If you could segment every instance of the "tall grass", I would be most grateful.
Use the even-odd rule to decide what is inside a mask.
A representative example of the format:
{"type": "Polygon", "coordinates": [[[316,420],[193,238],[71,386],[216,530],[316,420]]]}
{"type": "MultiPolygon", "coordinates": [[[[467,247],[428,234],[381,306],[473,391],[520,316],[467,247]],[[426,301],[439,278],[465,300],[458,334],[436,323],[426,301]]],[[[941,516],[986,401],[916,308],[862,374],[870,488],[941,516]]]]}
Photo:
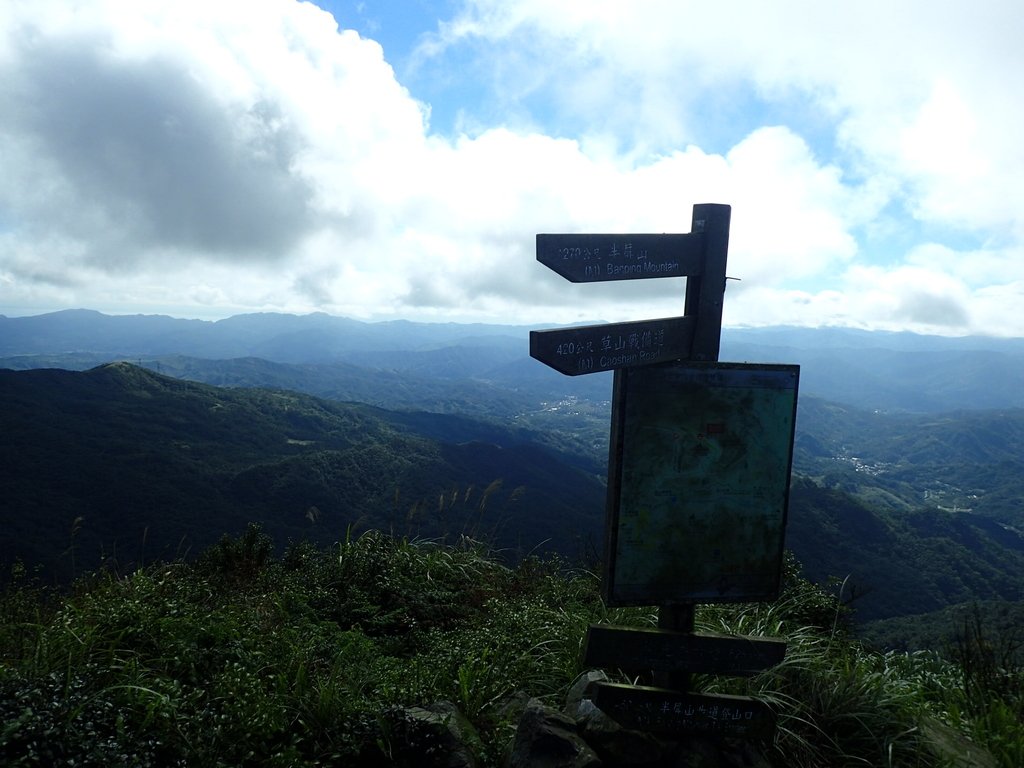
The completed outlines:
{"type": "MultiPolygon", "coordinates": [[[[581,669],[581,645],[590,622],[652,624],[651,609],[609,610],[601,603],[596,578],[556,560],[527,559],[509,568],[468,538],[455,546],[402,539],[370,531],[326,549],[295,543],[275,560],[269,540],[254,526],[237,539],[226,538],[193,563],[155,564],[121,578],[105,572],[82,577],[66,595],[50,593],[19,572],[0,599],[0,764],[13,766],[86,765],[120,766],[388,764],[401,732],[390,719],[397,708],[451,701],[467,716],[479,735],[478,749],[484,764],[495,765],[516,724],[508,704],[519,691],[557,704],[581,669]]],[[[931,654],[878,654],[864,649],[848,635],[836,600],[791,572],[783,598],[772,604],[704,607],[698,612],[698,629],[786,638],[789,650],[783,663],[749,680],[699,677],[703,688],[759,696],[777,712],[778,732],[768,754],[779,766],[940,766],[958,749],[986,749],[1005,766],[1022,766],[1020,670],[985,671],[931,654]]]]}
{"type": "Polygon", "coordinates": [[[769,703],[779,719],[773,751],[776,764],[790,766],[1002,766],[1006,768],[1024,765],[1024,730],[1019,683],[1024,682],[1024,670],[1001,668],[1016,684],[1017,688],[973,692],[962,683],[969,672],[962,663],[929,650],[914,653],[880,652],[867,649],[853,638],[840,601],[800,577],[795,563],[790,560],[786,588],[775,603],[731,607],[707,606],[698,614],[700,627],[720,632],[781,637],[788,642],[783,662],[746,681],[705,679],[706,688],[753,695],[769,703]]]}

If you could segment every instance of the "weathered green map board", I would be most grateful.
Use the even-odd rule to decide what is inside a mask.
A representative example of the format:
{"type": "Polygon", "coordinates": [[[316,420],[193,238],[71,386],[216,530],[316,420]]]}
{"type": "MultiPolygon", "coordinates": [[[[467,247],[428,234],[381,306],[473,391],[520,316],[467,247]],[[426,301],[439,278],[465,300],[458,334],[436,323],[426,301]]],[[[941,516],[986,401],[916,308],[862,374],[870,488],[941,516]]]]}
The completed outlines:
{"type": "Polygon", "coordinates": [[[670,364],[622,369],[617,376],[614,396],[610,458],[605,597],[610,605],[652,605],[769,600],[777,595],[780,580],[795,421],[799,366],[679,362],[670,364]]]}

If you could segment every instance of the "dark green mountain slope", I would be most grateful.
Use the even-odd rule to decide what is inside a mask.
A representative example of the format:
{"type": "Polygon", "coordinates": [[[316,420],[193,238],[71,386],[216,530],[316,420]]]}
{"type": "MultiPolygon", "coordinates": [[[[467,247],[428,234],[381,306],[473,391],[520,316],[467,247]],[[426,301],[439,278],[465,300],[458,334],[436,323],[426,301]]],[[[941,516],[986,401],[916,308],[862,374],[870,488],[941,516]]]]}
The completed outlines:
{"type": "Polygon", "coordinates": [[[470,378],[450,380],[385,369],[375,369],[344,362],[313,364],[286,364],[253,357],[218,360],[175,356],[140,360],[144,366],[175,377],[221,386],[285,389],[336,400],[361,402],[389,409],[424,410],[439,413],[456,413],[477,417],[506,418],[525,409],[533,401],[516,392],[489,382],[470,378]]]}
{"type": "Polygon", "coordinates": [[[542,448],[506,443],[447,443],[418,435],[386,412],[363,405],[335,403],[285,391],[227,389],[177,380],[121,362],[82,372],[39,370],[22,372],[0,371],[1,558],[82,567],[112,557],[123,565],[208,545],[226,531],[238,531],[250,520],[261,521],[278,541],[303,536],[329,541],[343,537],[351,524],[425,536],[452,534],[497,535],[497,546],[530,548],[546,541],[548,547],[573,553],[585,538],[598,536],[604,489],[598,480],[567,465],[542,448]]]}
{"type": "MultiPolygon", "coordinates": [[[[510,421],[416,411],[392,411],[361,404],[333,402],[282,390],[223,388],[178,380],[121,362],[82,372],[48,370],[0,371],[0,559],[18,556],[70,572],[112,557],[122,566],[201,548],[254,519],[280,542],[301,536],[327,543],[343,537],[349,525],[431,537],[446,534],[494,537],[497,546],[520,551],[539,545],[571,554],[600,551],[604,493],[590,448],[569,425],[597,423],[599,416],[570,401],[553,407],[564,419],[549,440],[565,442],[561,453],[525,439],[532,433],[510,421]]],[[[911,505],[887,510],[863,501],[866,485],[847,492],[842,483],[807,477],[794,481],[786,542],[815,580],[847,579],[845,590],[862,620],[920,613],[970,599],[1020,599],[1024,576],[1024,543],[1018,533],[981,516],[911,505]]],[[[878,417],[809,400],[801,414],[821,428],[803,432],[800,450],[810,458],[850,471],[851,482],[876,479],[829,448],[853,427],[868,432],[878,417]]]]}
{"type": "Polygon", "coordinates": [[[857,612],[857,619],[863,621],[930,612],[952,604],[979,599],[1024,600],[1024,537],[991,520],[929,508],[898,514],[876,511],[840,490],[823,488],[804,478],[793,483],[785,546],[793,550],[810,578],[821,583],[831,578],[844,582],[843,596],[857,612]]]}
{"type": "Polygon", "coordinates": [[[798,415],[795,467],[800,473],[817,478],[823,484],[846,491],[879,508],[906,512],[923,507],[983,515],[1024,531],[1024,409],[962,411],[938,415],[896,414],[864,411],[802,395],[798,415]]]}
{"type": "Polygon", "coordinates": [[[914,616],[893,618],[871,622],[860,629],[860,636],[876,647],[906,651],[935,650],[951,656],[963,651],[966,639],[972,635],[985,642],[982,646],[996,665],[1007,667],[1011,664],[1024,664],[1024,602],[992,601],[972,601],[971,603],[948,606],[938,611],[914,616]]]}
{"type": "MultiPolygon", "coordinates": [[[[490,439],[486,435],[497,430],[507,440],[510,429],[520,441],[541,443],[570,463],[602,476],[606,470],[611,381],[608,376],[591,377],[589,391],[600,398],[595,401],[578,397],[565,395],[579,379],[571,380],[546,368],[548,374],[558,377],[558,386],[547,387],[544,376],[535,387],[511,388],[493,380],[432,377],[401,370],[373,369],[342,362],[311,364],[278,363],[255,357],[214,360],[176,355],[138,358],[129,361],[154,371],[183,379],[227,387],[285,389],[334,400],[360,402],[403,413],[399,420],[408,423],[409,428],[440,440],[490,439]]],[[[2,359],[0,365],[15,370],[31,370],[42,367],[85,370],[110,361],[102,356],[80,354],[2,359]]]]}
{"type": "MultiPolygon", "coordinates": [[[[899,512],[928,507],[970,511],[1024,529],[1024,409],[973,410],[934,415],[862,410],[802,394],[799,407],[795,469],[827,486],[845,490],[872,506],[899,512]]],[[[142,365],[173,376],[222,386],[288,389],[337,400],[363,402],[391,410],[419,412],[402,418],[411,429],[445,441],[488,440],[495,430],[507,436],[513,424],[517,440],[544,444],[567,462],[601,475],[606,466],[610,387],[609,377],[563,377],[536,363],[531,369],[558,377],[558,387],[541,378],[529,386],[514,388],[500,376],[472,379],[448,378],[394,369],[371,369],[349,363],[285,364],[252,357],[220,360],[172,356],[139,359],[142,365]],[[429,413],[453,416],[433,419],[429,413]]],[[[90,357],[63,358],[62,366],[96,362],[90,357]]],[[[442,357],[455,351],[442,349],[434,352],[442,357]]],[[[33,360],[23,360],[24,367],[32,367],[33,360]]]]}
{"type": "MultiPolygon", "coordinates": [[[[457,413],[479,417],[505,418],[531,408],[536,401],[535,397],[484,379],[454,378],[447,376],[430,376],[389,368],[371,367],[344,362],[314,363],[282,363],[256,357],[212,359],[176,355],[131,357],[127,362],[176,378],[227,387],[285,389],[340,401],[356,401],[391,409],[427,410],[437,413],[457,413]]],[[[76,354],[0,358],[0,367],[15,370],[31,370],[41,368],[59,368],[69,370],[86,370],[113,361],[110,355],[80,353],[76,354]]]]}

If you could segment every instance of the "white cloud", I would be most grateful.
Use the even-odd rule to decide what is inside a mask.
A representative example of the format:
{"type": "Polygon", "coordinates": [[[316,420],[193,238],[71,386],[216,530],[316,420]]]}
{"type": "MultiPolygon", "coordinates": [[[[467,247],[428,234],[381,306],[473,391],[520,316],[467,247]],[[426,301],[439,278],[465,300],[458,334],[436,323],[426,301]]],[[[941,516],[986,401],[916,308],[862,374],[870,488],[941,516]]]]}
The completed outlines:
{"type": "MultiPolygon", "coordinates": [[[[1024,150],[1018,136],[1024,121],[1024,102],[1008,96],[1024,73],[1024,52],[1016,38],[1020,10],[1014,2],[996,0],[972,6],[956,2],[862,3],[842,5],[801,2],[696,4],[662,0],[576,4],[534,0],[470,0],[461,16],[432,41],[435,50],[481,42],[477,64],[490,73],[498,107],[527,98],[556,115],[558,125],[575,127],[574,114],[590,124],[587,130],[627,137],[627,150],[658,155],[707,133],[702,124],[733,114],[728,99],[740,99],[784,119],[790,107],[795,123],[776,137],[776,152],[765,152],[769,131],[755,131],[727,153],[734,177],[740,177],[746,148],[760,142],[759,162],[779,161],[762,176],[754,172],[726,191],[735,207],[730,272],[741,270],[761,284],[780,285],[814,276],[830,278],[835,289],[851,290],[833,269],[850,262],[900,258],[885,241],[907,244],[908,223],[896,221],[904,209],[926,227],[977,239],[985,245],[960,254],[965,260],[948,268],[975,288],[965,302],[1000,301],[1005,291],[982,291],[986,274],[998,286],[1020,271],[1024,218],[1024,150]],[[801,120],[815,133],[825,125],[841,155],[813,170],[806,146],[784,158],[778,154],[782,135],[796,151],[801,120]],[[805,195],[792,206],[788,248],[773,237],[787,185],[771,193],[780,176],[805,195]],[[867,239],[858,250],[858,229],[867,239]]],[[[861,314],[901,307],[906,318],[923,316],[928,302],[916,303],[896,279],[874,290],[878,302],[857,301],[861,314]],[[878,291],[894,292],[884,302],[878,291]]],[[[831,289],[813,288],[808,295],[829,297],[819,308],[836,308],[831,289]]],[[[910,242],[909,266],[916,263],[918,249],[910,242]]],[[[900,265],[890,263],[885,272],[900,275],[900,265]]],[[[1003,316],[1014,314],[1010,305],[1000,306],[1003,316]]],[[[950,303],[946,312],[965,321],[950,303]]]]}
{"type": "Polygon", "coordinates": [[[848,292],[855,296],[866,317],[875,318],[895,324],[910,324],[916,327],[928,327],[963,333],[969,331],[971,324],[967,308],[970,298],[969,291],[963,283],[944,273],[925,268],[908,266],[887,270],[881,268],[856,266],[850,269],[846,276],[848,292]]]}
{"type": "Polygon", "coordinates": [[[907,254],[906,261],[909,266],[921,267],[941,272],[953,277],[969,286],[981,286],[1019,281],[1024,281],[1024,248],[989,248],[965,250],[958,250],[940,243],[926,242],[912,248],[907,254]]]}
{"type": "Polygon", "coordinates": [[[420,72],[443,66],[453,50],[473,53],[471,70],[444,73],[493,86],[490,105],[461,104],[473,134],[445,136],[428,131],[429,105],[418,102],[397,78],[380,45],[343,29],[313,5],[282,0],[200,2],[16,0],[0,8],[0,301],[3,308],[86,305],[110,311],[178,306],[203,314],[261,309],[549,323],[586,319],[634,319],[682,312],[681,280],[572,286],[533,262],[536,232],[688,231],[693,203],[722,202],[733,205],[729,274],[743,279],[730,285],[725,316],[735,322],[893,324],[958,332],[974,328],[997,307],[1020,299],[1024,162],[1012,127],[1024,124],[1021,105],[999,92],[1000,72],[1022,70],[1004,3],[966,10],[945,4],[833,6],[794,2],[732,6],[640,0],[636,3],[474,0],[421,50],[420,72]],[[905,211],[978,244],[909,239],[883,258],[871,251],[905,211]],[[744,124],[702,141],[742,112],[744,124]]]}
{"type": "Polygon", "coordinates": [[[908,330],[919,333],[943,335],[964,335],[1021,336],[1024,329],[1018,312],[1014,311],[1024,298],[1024,280],[975,288],[939,269],[921,266],[900,266],[892,268],[853,266],[836,283],[837,288],[814,292],[768,287],[729,286],[724,316],[727,324],[751,326],[772,325],[838,325],[886,331],[908,330]]]}
{"type": "Polygon", "coordinates": [[[836,166],[819,166],[803,141],[785,128],[759,129],[728,153],[732,179],[725,200],[735,200],[736,233],[731,242],[731,270],[762,283],[783,284],[823,273],[850,260],[857,254],[857,244],[850,230],[876,211],[882,201],[844,184],[840,170],[836,166]]]}
{"type": "Polygon", "coordinates": [[[691,141],[699,133],[703,102],[726,111],[729,98],[745,98],[739,86],[750,86],[764,101],[788,104],[792,100],[836,123],[838,139],[858,157],[859,168],[866,174],[898,177],[913,196],[908,205],[922,218],[947,221],[952,214],[962,226],[1020,225],[1020,177],[1024,167],[1024,152],[1017,137],[1024,120],[1024,103],[1009,96],[1024,71],[1024,51],[1018,41],[1019,7],[1010,0],[995,0],[973,5],[955,2],[825,4],[794,0],[771,3],[693,3],[670,0],[576,3],[541,0],[470,0],[459,20],[444,29],[449,46],[481,38],[481,66],[491,66],[494,87],[505,101],[550,91],[551,107],[566,120],[571,113],[656,150],[691,141]],[[981,189],[975,184],[983,178],[991,182],[981,189]]]}

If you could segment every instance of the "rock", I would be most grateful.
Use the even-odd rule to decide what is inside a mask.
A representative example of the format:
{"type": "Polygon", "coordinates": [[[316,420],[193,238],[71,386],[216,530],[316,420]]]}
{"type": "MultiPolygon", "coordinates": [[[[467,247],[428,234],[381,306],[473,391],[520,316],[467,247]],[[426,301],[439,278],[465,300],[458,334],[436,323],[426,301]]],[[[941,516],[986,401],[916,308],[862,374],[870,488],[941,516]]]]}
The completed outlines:
{"type": "Polygon", "coordinates": [[[392,710],[386,715],[386,735],[391,759],[395,765],[405,765],[427,768],[477,768],[478,762],[472,748],[480,743],[474,728],[453,703],[442,701],[426,707],[411,707],[392,710]]]}
{"type": "Polygon", "coordinates": [[[576,732],[576,721],[535,699],[530,699],[520,719],[510,753],[506,762],[506,768],[599,768],[603,764],[596,754],[576,732]]]}
{"type": "Polygon", "coordinates": [[[590,690],[594,683],[607,681],[609,677],[601,670],[591,670],[579,676],[569,689],[566,698],[566,713],[575,720],[578,732],[603,760],[610,765],[620,766],[641,766],[655,764],[671,753],[674,745],[649,734],[623,728],[592,703],[590,690]]]}
{"type": "Polygon", "coordinates": [[[507,698],[500,706],[497,711],[497,717],[501,722],[516,723],[518,722],[532,697],[524,691],[516,691],[507,698]]]}
{"type": "Polygon", "coordinates": [[[672,764],[673,768],[724,768],[719,748],[712,742],[704,739],[690,738],[681,743],[678,748],[676,759],[672,764]]]}
{"type": "Polygon", "coordinates": [[[600,670],[590,670],[578,676],[569,689],[566,696],[565,712],[574,719],[578,717],[578,711],[582,701],[588,701],[591,697],[588,689],[596,682],[608,682],[608,675],[600,670]]]}
{"type": "Polygon", "coordinates": [[[607,764],[618,766],[642,766],[658,764],[675,751],[676,743],[658,738],[652,734],[624,728],[613,720],[589,700],[584,699],[578,707],[579,717],[577,724],[580,733],[587,742],[607,764]]]}
{"type": "Polygon", "coordinates": [[[728,768],[772,768],[772,764],[763,753],[759,746],[749,742],[736,742],[723,745],[721,752],[722,764],[728,768]]]}

